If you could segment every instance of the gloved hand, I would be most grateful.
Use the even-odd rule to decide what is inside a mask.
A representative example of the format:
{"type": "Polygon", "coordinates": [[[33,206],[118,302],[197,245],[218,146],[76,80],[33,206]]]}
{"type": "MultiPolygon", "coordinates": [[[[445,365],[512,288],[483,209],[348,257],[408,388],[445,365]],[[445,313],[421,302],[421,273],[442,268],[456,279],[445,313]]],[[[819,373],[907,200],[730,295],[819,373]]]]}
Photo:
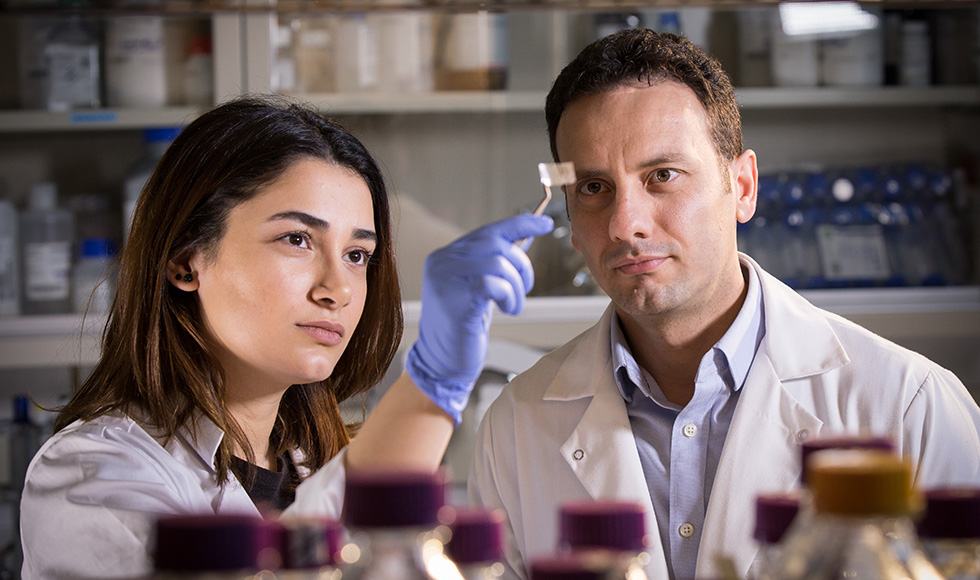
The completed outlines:
{"type": "Polygon", "coordinates": [[[422,286],[422,302],[418,339],[409,351],[406,362],[406,370],[417,386],[459,424],[471,391],[482,370],[486,358],[492,301],[505,313],[515,315],[522,311],[526,295],[533,285],[533,269],[525,252],[513,243],[518,240],[548,233],[555,227],[550,217],[522,214],[487,225],[430,254],[426,260],[422,286]]]}

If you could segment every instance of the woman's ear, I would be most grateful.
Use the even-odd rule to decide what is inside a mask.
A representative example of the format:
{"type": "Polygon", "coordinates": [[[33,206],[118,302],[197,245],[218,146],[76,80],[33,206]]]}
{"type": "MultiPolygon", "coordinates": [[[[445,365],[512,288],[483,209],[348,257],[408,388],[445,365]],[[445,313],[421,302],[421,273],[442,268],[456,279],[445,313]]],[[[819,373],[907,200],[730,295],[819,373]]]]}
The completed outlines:
{"type": "Polygon", "coordinates": [[[170,283],[180,290],[187,292],[191,292],[196,291],[199,287],[199,282],[192,267],[189,257],[185,257],[178,260],[169,260],[167,266],[167,277],[170,283]]]}

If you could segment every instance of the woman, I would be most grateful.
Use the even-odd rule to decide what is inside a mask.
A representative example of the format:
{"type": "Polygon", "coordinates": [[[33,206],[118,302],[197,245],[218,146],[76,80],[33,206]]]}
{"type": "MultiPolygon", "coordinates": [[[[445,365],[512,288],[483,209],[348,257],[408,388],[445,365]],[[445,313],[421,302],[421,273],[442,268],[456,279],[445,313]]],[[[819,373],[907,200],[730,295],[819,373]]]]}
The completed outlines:
{"type": "Polygon", "coordinates": [[[172,513],[257,513],[266,506],[297,514],[340,516],[345,470],[380,466],[435,470],[485,357],[489,301],[496,301],[505,312],[517,313],[532,282],[530,263],[512,241],[551,230],[549,220],[526,215],[491,224],[435,253],[427,260],[419,338],[409,353],[406,372],[394,383],[353,439],[338,410],[338,403],[377,384],[398,348],[403,326],[387,196],[380,171],[363,146],[339,126],[302,107],[266,99],[244,98],[219,106],[191,123],[171,145],[143,190],[121,260],[120,281],[104,335],[103,358],[58,416],[55,435],[41,448],[28,471],[21,514],[25,578],[135,577],[150,571],[152,517],[172,513]]]}

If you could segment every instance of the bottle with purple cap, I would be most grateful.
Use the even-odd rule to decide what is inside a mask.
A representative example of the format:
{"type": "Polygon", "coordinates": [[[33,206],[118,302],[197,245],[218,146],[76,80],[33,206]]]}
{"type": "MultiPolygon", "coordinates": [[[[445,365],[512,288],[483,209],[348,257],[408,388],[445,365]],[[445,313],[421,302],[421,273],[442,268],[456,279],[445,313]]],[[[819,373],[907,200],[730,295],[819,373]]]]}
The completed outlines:
{"type": "Polygon", "coordinates": [[[279,548],[282,559],[281,569],[276,576],[279,580],[328,580],[341,577],[341,573],[337,566],[337,554],[341,546],[343,530],[339,522],[331,519],[312,517],[291,517],[278,520],[279,548]]]}
{"type": "Polygon", "coordinates": [[[574,501],[563,504],[560,509],[560,523],[559,552],[592,554],[610,558],[615,564],[616,572],[614,577],[636,580],[648,578],[644,567],[651,561],[647,547],[645,508],[638,502],[605,500],[601,501],[574,501]]]}
{"type": "Polygon", "coordinates": [[[755,506],[755,521],[753,536],[759,545],[759,551],[746,576],[751,580],[775,580],[774,568],[780,557],[782,549],[782,541],[795,519],[800,507],[799,493],[794,492],[778,493],[778,492],[757,495],[755,506]]]}
{"type": "Polygon", "coordinates": [[[577,552],[558,552],[553,554],[540,556],[532,560],[529,571],[530,580],[609,580],[620,577],[615,557],[608,553],[596,552],[589,553],[577,552]]]}
{"type": "Polygon", "coordinates": [[[155,528],[154,569],[153,579],[176,579],[205,578],[211,580],[224,580],[252,578],[275,578],[275,571],[281,567],[280,536],[279,527],[274,523],[253,515],[208,514],[165,516],[157,520],[155,528]]]}
{"type": "Polygon", "coordinates": [[[917,526],[917,530],[925,552],[946,580],[963,580],[980,578],[980,488],[938,488],[925,490],[923,494],[925,498],[925,511],[917,526]]]}
{"type": "Polygon", "coordinates": [[[455,565],[444,554],[444,538],[440,535],[438,513],[445,506],[446,484],[444,475],[440,473],[371,471],[348,472],[345,487],[343,522],[351,537],[340,551],[340,563],[346,580],[461,580],[455,565]]]}
{"type": "Polygon", "coordinates": [[[445,545],[446,554],[455,565],[465,580],[494,580],[501,577],[504,572],[503,526],[504,514],[499,510],[476,508],[453,508],[448,506],[440,512],[440,521],[449,529],[449,535],[445,545]]]}

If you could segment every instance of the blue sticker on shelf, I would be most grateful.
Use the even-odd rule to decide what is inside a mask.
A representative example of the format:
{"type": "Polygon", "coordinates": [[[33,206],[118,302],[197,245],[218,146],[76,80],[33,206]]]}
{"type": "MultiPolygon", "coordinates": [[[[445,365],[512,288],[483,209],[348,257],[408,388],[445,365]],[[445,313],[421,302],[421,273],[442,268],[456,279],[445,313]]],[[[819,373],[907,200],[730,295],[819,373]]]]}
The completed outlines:
{"type": "Polygon", "coordinates": [[[93,111],[91,112],[74,112],[70,114],[69,122],[74,124],[116,123],[118,119],[118,114],[114,111],[93,111]]]}

